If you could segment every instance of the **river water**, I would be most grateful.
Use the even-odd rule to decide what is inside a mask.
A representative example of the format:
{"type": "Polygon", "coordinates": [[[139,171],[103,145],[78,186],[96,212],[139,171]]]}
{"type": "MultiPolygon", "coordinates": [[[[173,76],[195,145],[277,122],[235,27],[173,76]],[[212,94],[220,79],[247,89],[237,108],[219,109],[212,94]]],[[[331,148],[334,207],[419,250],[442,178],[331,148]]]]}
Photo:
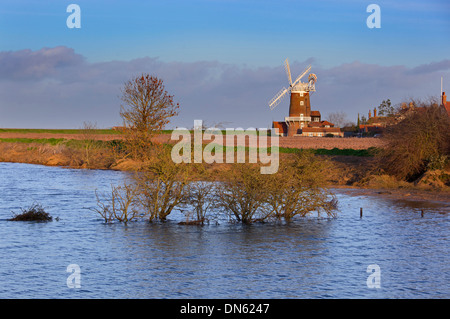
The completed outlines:
{"type": "Polygon", "coordinates": [[[0,298],[172,298],[278,298],[450,298],[449,220],[450,204],[387,199],[358,192],[352,193],[336,190],[339,206],[339,217],[334,219],[310,217],[298,219],[288,225],[270,224],[241,225],[225,223],[207,225],[202,227],[179,225],[181,214],[169,215],[169,222],[149,224],[143,220],[127,224],[105,224],[98,214],[91,210],[96,204],[95,191],[109,191],[111,184],[117,185],[128,176],[125,172],[93,170],[77,170],[26,164],[0,163],[0,298]],[[55,220],[45,223],[7,221],[13,214],[35,202],[42,204],[55,220]],[[364,208],[364,217],[360,218],[360,207],[364,208]],[[76,264],[78,269],[67,267],[76,264]]]}

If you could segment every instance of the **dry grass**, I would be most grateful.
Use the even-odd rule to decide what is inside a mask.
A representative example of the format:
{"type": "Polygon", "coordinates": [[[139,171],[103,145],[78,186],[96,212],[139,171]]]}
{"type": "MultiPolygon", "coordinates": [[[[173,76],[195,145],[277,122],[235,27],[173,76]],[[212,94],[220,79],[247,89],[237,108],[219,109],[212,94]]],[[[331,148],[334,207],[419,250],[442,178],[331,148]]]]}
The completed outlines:
{"type": "Polygon", "coordinates": [[[436,159],[444,158],[450,155],[450,119],[446,113],[441,108],[436,105],[431,104],[422,106],[399,123],[391,126],[386,130],[384,140],[386,141],[386,145],[380,155],[379,167],[383,169],[388,174],[396,177],[401,180],[413,181],[419,177],[429,169],[432,162],[436,162],[436,159]]]}
{"type": "Polygon", "coordinates": [[[73,147],[63,144],[59,144],[55,145],[38,143],[24,143],[0,142],[0,162],[10,162],[36,164],[52,166],[63,166],[77,168],[83,168],[106,169],[110,168],[115,162],[116,156],[112,149],[104,148],[97,148],[92,150],[89,156],[89,161],[87,160],[85,151],[79,147],[73,147]]]}

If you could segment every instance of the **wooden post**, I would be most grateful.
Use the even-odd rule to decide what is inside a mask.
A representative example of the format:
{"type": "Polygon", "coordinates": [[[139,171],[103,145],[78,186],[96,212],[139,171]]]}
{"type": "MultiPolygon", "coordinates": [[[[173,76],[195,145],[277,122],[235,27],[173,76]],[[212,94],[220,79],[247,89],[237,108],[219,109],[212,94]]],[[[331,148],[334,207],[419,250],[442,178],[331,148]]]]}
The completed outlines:
{"type": "Polygon", "coordinates": [[[362,218],[363,214],[363,209],[361,206],[360,211],[360,218],[362,218]]]}
{"type": "Polygon", "coordinates": [[[421,217],[424,217],[424,212],[425,211],[421,210],[421,217]]]}

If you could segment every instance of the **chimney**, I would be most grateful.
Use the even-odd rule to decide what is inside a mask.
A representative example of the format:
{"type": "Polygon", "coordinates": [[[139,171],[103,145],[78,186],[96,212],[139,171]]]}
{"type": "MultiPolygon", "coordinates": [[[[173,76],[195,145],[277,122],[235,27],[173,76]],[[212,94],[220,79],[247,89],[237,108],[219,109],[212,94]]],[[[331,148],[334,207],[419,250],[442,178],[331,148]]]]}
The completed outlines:
{"type": "Polygon", "coordinates": [[[446,96],[445,92],[442,92],[442,105],[446,106],[446,96]]]}
{"type": "Polygon", "coordinates": [[[375,107],[374,110],[374,117],[377,117],[377,111],[375,107]]]}

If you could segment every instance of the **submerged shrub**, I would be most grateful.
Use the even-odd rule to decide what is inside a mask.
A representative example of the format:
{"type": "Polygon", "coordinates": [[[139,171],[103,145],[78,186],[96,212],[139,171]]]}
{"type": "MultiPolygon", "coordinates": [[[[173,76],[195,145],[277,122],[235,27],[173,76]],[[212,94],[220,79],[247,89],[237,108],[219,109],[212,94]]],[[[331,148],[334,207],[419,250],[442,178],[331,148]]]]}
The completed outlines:
{"type": "Polygon", "coordinates": [[[278,173],[267,177],[269,180],[267,194],[265,199],[267,203],[272,210],[272,216],[279,220],[283,219],[289,221],[296,216],[306,216],[312,212],[316,212],[320,216],[323,211],[329,217],[336,217],[336,212],[337,200],[332,193],[325,188],[327,176],[330,170],[329,163],[318,158],[311,152],[307,151],[303,151],[295,155],[292,159],[281,163],[278,173]]]}
{"type": "Polygon", "coordinates": [[[271,209],[266,205],[265,200],[267,198],[268,184],[268,180],[267,175],[261,175],[259,166],[248,164],[234,164],[231,168],[227,175],[225,180],[218,185],[217,198],[219,204],[229,216],[230,220],[233,220],[247,224],[259,221],[264,221],[270,217],[271,213],[271,209]]]}
{"type": "Polygon", "coordinates": [[[208,182],[200,181],[194,181],[189,183],[187,190],[186,197],[187,197],[186,206],[191,208],[192,210],[187,209],[183,211],[186,218],[186,222],[182,222],[179,224],[190,225],[202,225],[206,222],[208,222],[213,218],[217,217],[214,213],[215,210],[219,208],[219,204],[216,201],[216,189],[214,185],[208,182]]]}
{"type": "Polygon", "coordinates": [[[109,201],[103,201],[97,195],[97,204],[98,208],[93,209],[107,222],[119,221],[125,223],[139,217],[147,217],[150,222],[155,220],[164,221],[173,210],[182,206],[187,201],[189,177],[189,166],[185,164],[177,164],[173,162],[170,156],[170,149],[162,145],[154,145],[152,152],[148,154],[149,160],[142,165],[140,170],[133,175],[133,179],[131,183],[112,187],[111,195],[109,201]]]}
{"type": "Polygon", "coordinates": [[[170,156],[170,149],[161,146],[154,148],[155,153],[149,161],[147,162],[142,171],[134,175],[134,179],[139,193],[138,198],[145,215],[148,216],[150,223],[154,220],[164,221],[171,212],[177,207],[185,204],[189,181],[189,165],[183,163],[177,164],[173,162],[170,156]]]}
{"type": "Polygon", "coordinates": [[[24,209],[20,209],[23,211],[22,212],[18,214],[14,214],[14,218],[8,219],[11,221],[41,221],[43,222],[48,221],[52,221],[52,217],[48,214],[40,204],[34,204],[29,207],[30,208],[24,209]]]}
{"type": "Polygon", "coordinates": [[[261,222],[271,220],[282,220],[289,221],[296,216],[306,216],[315,211],[320,216],[323,212],[329,217],[336,217],[336,198],[325,188],[327,175],[329,170],[328,163],[316,157],[312,152],[303,151],[296,154],[292,159],[281,162],[279,170],[276,174],[260,174],[259,167],[255,165],[245,164],[234,165],[230,170],[223,183],[218,186],[217,199],[222,208],[228,213],[231,220],[246,223],[261,222]]]}
{"type": "Polygon", "coordinates": [[[126,183],[121,186],[111,186],[111,194],[107,202],[102,201],[96,193],[97,200],[97,204],[98,208],[92,209],[101,215],[106,223],[116,221],[122,222],[126,223],[140,216],[140,212],[135,208],[137,200],[138,191],[135,185],[126,183]]]}
{"type": "Polygon", "coordinates": [[[181,210],[187,219],[182,224],[201,225],[214,219],[218,221],[222,212],[229,221],[247,224],[272,220],[290,221],[297,216],[306,216],[313,212],[320,216],[324,213],[329,217],[336,217],[336,198],[326,187],[331,168],[328,162],[320,158],[310,151],[300,151],[281,163],[278,174],[261,174],[261,165],[248,163],[237,163],[219,172],[214,171],[216,181],[211,183],[205,181],[211,177],[203,165],[174,163],[170,156],[170,148],[154,146],[153,153],[148,156],[149,160],[142,165],[141,170],[134,174],[132,184],[113,188],[110,203],[105,203],[97,198],[99,208],[95,209],[108,223],[117,220],[126,222],[139,217],[146,217],[150,221],[165,221],[174,210],[181,210]]]}

